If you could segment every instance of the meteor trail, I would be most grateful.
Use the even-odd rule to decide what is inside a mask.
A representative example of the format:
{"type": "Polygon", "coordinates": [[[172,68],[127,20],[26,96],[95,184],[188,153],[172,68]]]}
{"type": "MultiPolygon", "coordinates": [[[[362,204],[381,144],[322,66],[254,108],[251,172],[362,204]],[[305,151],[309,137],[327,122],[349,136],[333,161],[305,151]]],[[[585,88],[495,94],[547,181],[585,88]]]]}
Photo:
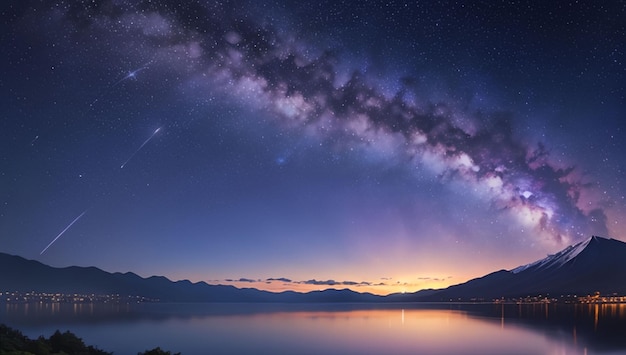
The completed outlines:
{"type": "Polygon", "coordinates": [[[93,106],[97,101],[98,103],[99,99],[109,92],[118,85],[128,79],[132,78],[136,78],[137,73],[138,73],[143,70],[148,69],[151,62],[148,62],[143,66],[135,70],[130,72],[125,76],[113,84],[108,87],[105,91],[90,103],[90,106],[93,106]]]}
{"type": "Polygon", "coordinates": [[[151,136],[142,143],[137,150],[134,151],[126,161],[122,164],[120,168],[123,169],[126,164],[146,145],[161,129],[161,127],[159,127],[153,132],[151,136]]]}
{"type": "Polygon", "coordinates": [[[41,256],[57,239],[58,239],[77,221],[88,211],[86,210],[77,217],[50,242],[40,253],[41,256]]]}
{"type": "Polygon", "coordinates": [[[111,86],[110,88],[113,88],[122,82],[130,78],[135,78],[137,73],[143,70],[148,68],[148,66],[144,66],[133,71],[129,72],[129,74],[124,77],[111,86]]]}

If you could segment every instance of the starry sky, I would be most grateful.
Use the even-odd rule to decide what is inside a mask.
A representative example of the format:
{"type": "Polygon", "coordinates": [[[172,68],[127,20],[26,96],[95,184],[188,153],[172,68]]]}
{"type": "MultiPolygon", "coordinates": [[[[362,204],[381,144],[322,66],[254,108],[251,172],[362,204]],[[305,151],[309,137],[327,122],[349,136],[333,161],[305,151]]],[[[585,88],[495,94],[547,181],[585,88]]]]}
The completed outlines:
{"type": "Polygon", "coordinates": [[[311,1],[307,2],[124,0],[80,1],[23,1],[2,3],[0,37],[0,251],[58,266],[95,266],[111,272],[127,272],[279,291],[345,288],[382,294],[444,287],[492,272],[529,263],[595,234],[626,241],[626,4],[622,1],[311,1]]]}

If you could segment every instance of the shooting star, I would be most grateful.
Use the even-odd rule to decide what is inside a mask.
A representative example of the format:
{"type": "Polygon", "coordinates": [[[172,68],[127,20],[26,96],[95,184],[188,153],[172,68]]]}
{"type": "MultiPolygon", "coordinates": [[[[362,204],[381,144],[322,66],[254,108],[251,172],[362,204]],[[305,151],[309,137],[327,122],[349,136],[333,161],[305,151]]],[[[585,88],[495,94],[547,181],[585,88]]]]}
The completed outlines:
{"type": "Polygon", "coordinates": [[[76,222],[88,211],[86,210],[77,217],[50,242],[40,253],[41,256],[57,239],[58,239],[76,222]]]}
{"type": "Polygon", "coordinates": [[[32,140],[30,144],[31,146],[34,145],[35,142],[39,139],[39,135],[36,135],[34,139],[32,140]]]}
{"type": "Polygon", "coordinates": [[[118,85],[127,80],[132,78],[135,79],[138,73],[143,70],[148,69],[152,61],[145,63],[143,67],[141,67],[128,73],[128,74],[116,82],[105,89],[105,91],[90,103],[90,106],[92,106],[96,103],[104,96],[114,88],[118,85]]]}
{"type": "Polygon", "coordinates": [[[146,145],[161,129],[161,127],[159,127],[153,132],[151,136],[142,143],[137,150],[134,151],[126,161],[122,164],[120,168],[123,169],[126,164],[146,145]]]}
{"type": "Polygon", "coordinates": [[[136,78],[136,74],[143,70],[147,69],[148,67],[149,66],[144,66],[128,73],[126,76],[119,80],[109,88],[111,89],[118,85],[122,82],[128,79],[133,78],[133,79],[136,78]]]}

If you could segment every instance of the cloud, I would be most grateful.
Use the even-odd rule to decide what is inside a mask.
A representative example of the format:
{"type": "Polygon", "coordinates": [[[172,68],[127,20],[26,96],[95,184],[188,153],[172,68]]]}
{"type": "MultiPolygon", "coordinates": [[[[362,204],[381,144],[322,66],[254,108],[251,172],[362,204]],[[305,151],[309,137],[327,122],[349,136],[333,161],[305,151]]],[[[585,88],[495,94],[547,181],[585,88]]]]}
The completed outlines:
{"type": "Polygon", "coordinates": [[[372,283],[364,281],[359,282],[351,281],[338,281],[340,282],[333,280],[319,280],[311,279],[311,280],[295,282],[295,283],[313,285],[337,286],[370,286],[373,284],[372,283]]]}
{"type": "Polygon", "coordinates": [[[260,282],[269,283],[277,281],[288,284],[301,284],[306,285],[329,286],[386,286],[386,283],[373,283],[365,281],[355,282],[357,281],[346,281],[324,280],[320,280],[312,279],[304,281],[298,281],[287,278],[282,277],[280,278],[268,278],[264,280],[258,279],[259,280],[248,278],[230,279],[226,279],[223,281],[230,282],[240,282],[253,283],[260,282]]]}
{"type": "Polygon", "coordinates": [[[298,283],[312,285],[326,285],[331,286],[338,285],[339,283],[333,280],[324,280],[326,281],[312,279],[311,280],[298,282],[298,283]]]}
{"type": "Polygon", "coordinates": [[[278,281],[286,283],[291,283],[292,281],[291,279],[280,277],[282,278],[269,278],[265,280],[268,281],[278,281]]]}
{"type": "Polygon", "coordinates": [[[247,278],[241,278],[235,281],[237,282],[241,282],[252,283],[259,282],[260,280],[251,279],[247,278]]]}
{"type": "Polygon", "coordinates": [[[246,278],[240,278],[238,279],[224,279],[225,282],[241,282],[252,283],[259,282],[259,280],[252,279],[246,278]]]}
{"type": "Polygon", "coordinates": [[[445,281],[451,277],[444,278],[430,277],[418,277],[417,280],[422,281],[431,281],[440,282],[445,281]]]}

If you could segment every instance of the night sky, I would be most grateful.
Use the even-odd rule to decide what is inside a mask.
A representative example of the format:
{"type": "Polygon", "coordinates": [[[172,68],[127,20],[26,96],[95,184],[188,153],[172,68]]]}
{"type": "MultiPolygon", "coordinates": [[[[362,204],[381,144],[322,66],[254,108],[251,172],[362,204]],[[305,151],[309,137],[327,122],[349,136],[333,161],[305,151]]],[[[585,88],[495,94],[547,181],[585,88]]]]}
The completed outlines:
{"type": "Polygon", "coordinates": [[[626,240],[626,6],[623,1],[302,1],[102,1],[11,1],[1,4],[0,42],[0,251],[58,266],[94,266],[107,270],[273,290],[346,288],[383,294],[449,286],[494,271],[529,263],[593,235],[626,240]]]}

